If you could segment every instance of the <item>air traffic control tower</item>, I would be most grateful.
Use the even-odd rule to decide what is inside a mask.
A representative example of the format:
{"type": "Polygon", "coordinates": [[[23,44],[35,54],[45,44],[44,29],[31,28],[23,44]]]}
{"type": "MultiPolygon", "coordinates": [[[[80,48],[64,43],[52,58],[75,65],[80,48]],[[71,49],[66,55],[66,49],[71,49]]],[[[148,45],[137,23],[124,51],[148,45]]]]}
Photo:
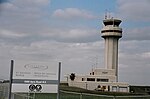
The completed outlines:
{"type": "Polygon", "coordinates": [[[106,69],[114,69],[115,71],[116,81],[118,81],[118,42],[119,38],[123,37],[122,36],[122,28],[119,27],[119,25],[122,21],[118,19],[110,18],[107,19],[106,17],[103,21],[104,26],[101,31],[101,35],[105,40],[105,65],[106,69]]]}
{"type": "Polygon", "coordinates": [[[73,80],[69,79],[70,77],[70,75],[67,75],[67,81],[69,86],[75,86],[77,87],[86,89],[91,90],[98,90],[96,89],[103,91],[121,92],[129,92],[129,84],[124,82],[118,82],[118,41],[122,36],[122,28],[119,27],[121,20],[120,19],[108,18],[107,19],[107,15],[103,21],[104,26],[101,31],[101,36],[104,38],[105,42],[105,69],[103,68],[92,68],[92,70],[89,74],[85,75],[76,75],[74,79],[73,80]]]}

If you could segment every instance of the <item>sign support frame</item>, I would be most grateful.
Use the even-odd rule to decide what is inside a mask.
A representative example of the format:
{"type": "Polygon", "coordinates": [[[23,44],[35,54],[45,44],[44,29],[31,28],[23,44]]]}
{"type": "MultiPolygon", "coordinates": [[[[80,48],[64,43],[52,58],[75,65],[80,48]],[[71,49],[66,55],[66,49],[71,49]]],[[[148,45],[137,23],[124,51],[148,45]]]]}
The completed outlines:
{"type": "Polygon", "coordinates": [[[59,62],[58,73],[58,84],[57,95],[57,99],[60,99],[60,81],[61,69],[61,62],[59,62]]]}
{"type": "Polygon", "coordinates": [[[14,64],[14,60],[11,60],[10,75],[9,84],[9,90],[8,99],[11,99],[11,93],[12,95],[11,91],[12,87],[12,83],[13,71],[14,64]]]}

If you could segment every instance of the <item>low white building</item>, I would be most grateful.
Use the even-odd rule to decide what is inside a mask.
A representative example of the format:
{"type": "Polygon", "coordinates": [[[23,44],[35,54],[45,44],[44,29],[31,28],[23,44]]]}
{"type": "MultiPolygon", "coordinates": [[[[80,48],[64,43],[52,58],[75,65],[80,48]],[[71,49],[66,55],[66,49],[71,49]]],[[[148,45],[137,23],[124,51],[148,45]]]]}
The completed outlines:
{"type": "Polygon", "coordinates": [[[67,76],[67,81],[69,86],[73,86],[83,88],[89,90],[107,91],[118,92],[129,92],[129,84],[120,82],[116,82],[115,70],[111,69],[112,70],[106,69],[95,69],[87,75],[77,75],[72,73],[72,74],[67,76]],[[74,78],[70,76],[73,76],[74,74],[74,78]]]}

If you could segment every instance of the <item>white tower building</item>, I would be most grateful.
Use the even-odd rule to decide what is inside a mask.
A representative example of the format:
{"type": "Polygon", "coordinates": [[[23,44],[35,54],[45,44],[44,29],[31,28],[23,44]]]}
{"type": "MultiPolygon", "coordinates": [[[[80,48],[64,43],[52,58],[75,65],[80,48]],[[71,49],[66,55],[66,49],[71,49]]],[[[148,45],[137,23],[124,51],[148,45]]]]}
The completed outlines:
{"type": "Polygon", "coordinates": [[[119,27],[119,25],[121,22],[122,21],[118,19],[114,19],[112,18],[110,19],[105,19],[103,20],[104,26],[102,30],[101,31],[101,35],[105,40],[105,65],[106,69],[114,69],[115,71],[116,81],[118,81],[118,41],[120,37],[121,39],[122,35],[122,28],[119,27]]]}
{"type": "Polygon", "coordinates": [[[121,22],[121,20],[112,18],[108,18],[110,19],[105,19],[103,20],[104,26],[102,30],[101,31],[102,36],[105,40],[105,68],[96,68],[92,69],[92,70],[89,74],[85,75],[80,75],[74,74],[68,75],[66,76],[67,80],[69,86],[74,86],[90,90],[108,91],[117,92],[129,92],[129,84],[124,82],[118,82],[118,41],[122,36],[122,28],[119,27],[119,25],[121,22]]]}

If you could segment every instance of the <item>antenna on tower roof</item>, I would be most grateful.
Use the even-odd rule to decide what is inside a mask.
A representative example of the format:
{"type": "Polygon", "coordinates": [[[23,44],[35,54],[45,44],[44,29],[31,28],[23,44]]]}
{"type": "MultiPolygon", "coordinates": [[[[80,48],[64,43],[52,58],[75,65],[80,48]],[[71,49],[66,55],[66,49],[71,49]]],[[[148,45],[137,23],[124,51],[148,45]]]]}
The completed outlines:
{"type": "Polygon", "coordinates": [[[107,19],[107,12],[108,12],[106,8],[105,13],[105,19],[107,19]]]}
{"type": "Polygon", "coordinates": [[[112,17],[111,16],[111,12],[109,12],[106,8],[105,13],[105,19],[111,19],[112,17]]]}

